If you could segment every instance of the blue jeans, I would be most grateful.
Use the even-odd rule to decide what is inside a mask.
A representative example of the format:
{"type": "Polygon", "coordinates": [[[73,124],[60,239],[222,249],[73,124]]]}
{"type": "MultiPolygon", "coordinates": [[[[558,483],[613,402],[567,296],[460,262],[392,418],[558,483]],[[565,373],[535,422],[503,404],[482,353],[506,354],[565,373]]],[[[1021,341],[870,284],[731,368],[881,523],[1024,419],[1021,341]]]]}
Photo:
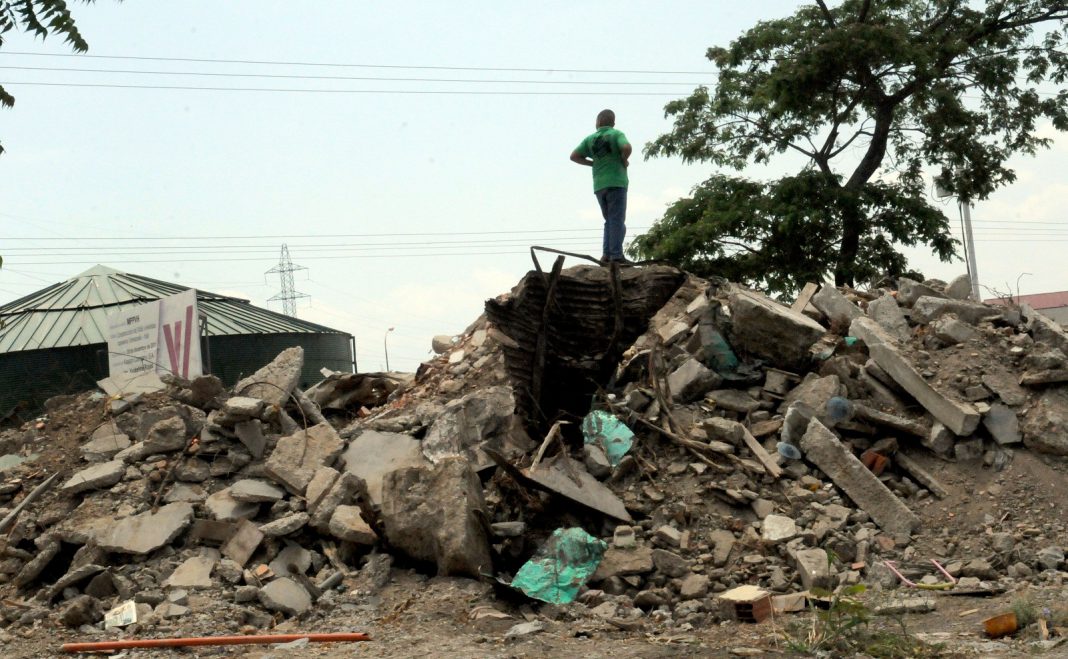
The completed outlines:
{"type": "Polygon", "coordinates": [[[623,243],[626,232],[625,221],[627,198],[627,187],[608,187],[595,192],[604,220],[603,245],[602,256],[610,260],[618,260],[623,259],[623,243]]]}

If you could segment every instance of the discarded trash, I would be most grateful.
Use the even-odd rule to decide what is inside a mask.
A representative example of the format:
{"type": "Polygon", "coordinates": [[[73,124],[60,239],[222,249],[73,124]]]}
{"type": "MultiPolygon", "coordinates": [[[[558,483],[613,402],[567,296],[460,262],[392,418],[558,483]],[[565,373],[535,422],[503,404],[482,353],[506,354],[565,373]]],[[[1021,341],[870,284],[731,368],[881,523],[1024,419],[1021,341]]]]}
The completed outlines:
{"type": "Polygon", "coordinates": [[[986,619],[983,622],[985,633],[992,639],[1000,638],[1015,633],[1018,629],[1018,621],[1015,612],[1009,612],[986,619]]]}
{"type": "Polygon", "coordinates": [[[854,416],[854,404],[849,400],[839,396],[835,396],[827,399],[826,409],[829,420],[836,424],[849,421],[854,416]]]}
{"type": "Polygon", "coordinates": [[[528,562],[523,565],[515,576],[511,585],[530,597],[552,604],[567,604],[575,600],[578,591],[595,572],[607,549],[607,543],[590,535],[580,528],[556,529],[549,539],[528,562]]]}
{"type": "Polygon", "coordinates": [[[582,426],[585,444],[595,444],[601,447],[608,459],[611,466],[616,467],[633,445],[634,433],[620,420],[607,412],[600,410],[595,410],[586,416],[582,426]]]}
{"type": "Polygon", "coordinates": [[[138,622],[136,602],[133,600],[126,600],[106,613],[104,618],[105,626],[105,630],[117,627],[122,627],[138,622]]]}
{"type": "Polygon", "coordinates": [[[780,455],[788,459],[793,460],[801,459],[802,455],[799,449],[791,443],[785,442],[778,442],[776,445],[777,451],[780,455]]]}

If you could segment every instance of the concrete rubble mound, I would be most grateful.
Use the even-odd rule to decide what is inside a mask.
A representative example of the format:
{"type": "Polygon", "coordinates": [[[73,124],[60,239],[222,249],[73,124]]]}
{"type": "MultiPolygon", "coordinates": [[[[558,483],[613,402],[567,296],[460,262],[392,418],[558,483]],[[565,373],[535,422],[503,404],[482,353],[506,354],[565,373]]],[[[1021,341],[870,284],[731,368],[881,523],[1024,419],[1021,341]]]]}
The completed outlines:
{"type": "Polygon", "coordinates": [[[703,280],[666,266],[561,269],[560,261],[549,271],[531,271],[511,292],[486,302],[486,313],[459,335],[434,337],[434,355],[413,374],[324,372],[324,381],[304,391],[297,387],[304,352],[292,348],[229,390],[211,375],[191,381],[165,376],[166,389],[108,407],[94,391],[57,401],[34,423],[0,431],[0,452],[14,455],[0,471],[0,600],[0,627],[68,625],[109,638],[167,630],[264,629],[286,618],[324,619],[339,607],[363,605],[400,569],[506,585],[533,556],[550,572],[553,552],[540,551],[559,529],[581,527],[590,538],[584,564],[565,566],[586,581],[562,588],[582,615],[628,624],[709,625],[724,618],[717,596],[743,585],[778,594],[864,582],[886,589],[899,585],[885,560],[918,581],[929,557],[985,589],[1065,566],[1055,529],[1036,532],[988,518],[983,535],[949,537],[945,505],[969,501],[975,484],[965,478],[941,479],[947,467],[970,469],[987,481],[1019,460],[1052,460],[1068,455],[1068,360],[1063,329],[1033,310],[968,301],[936,280],[863,291],[824,286],[789,306],[726,281],[703,280]],[[104,629],[104,613],[132,599],[137,622],[104,629]]]}

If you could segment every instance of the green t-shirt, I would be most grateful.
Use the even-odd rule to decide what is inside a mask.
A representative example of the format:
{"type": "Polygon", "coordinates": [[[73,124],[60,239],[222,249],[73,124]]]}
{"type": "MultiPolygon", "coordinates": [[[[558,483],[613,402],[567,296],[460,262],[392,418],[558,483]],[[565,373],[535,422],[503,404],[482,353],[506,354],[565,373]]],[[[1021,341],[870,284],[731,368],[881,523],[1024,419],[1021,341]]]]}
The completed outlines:
{"type": "Polygon", "coordinates": [[[612,127],[603,126],[594,133],[586,137],[575,150],[581,156],[591,158],[594,162],[592,168],[594,191],[610,187],[628,187],[628,180],[627,169],[623,164],[620,149],[629,143],[625,135],[620,131],[612,127]]]}

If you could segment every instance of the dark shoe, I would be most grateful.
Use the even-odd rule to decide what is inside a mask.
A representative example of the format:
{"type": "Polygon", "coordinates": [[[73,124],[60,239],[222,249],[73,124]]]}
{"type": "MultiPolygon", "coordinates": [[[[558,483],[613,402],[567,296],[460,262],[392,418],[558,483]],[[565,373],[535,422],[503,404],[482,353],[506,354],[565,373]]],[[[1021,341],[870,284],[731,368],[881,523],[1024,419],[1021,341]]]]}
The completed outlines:
{"type": "Polygon", "coordinates": [[[610,262],[618,264],[620,266],[633,266],[636,264],[629,260],[624,257],[620,257],[618,258],[610,259],[610,262]]]}

